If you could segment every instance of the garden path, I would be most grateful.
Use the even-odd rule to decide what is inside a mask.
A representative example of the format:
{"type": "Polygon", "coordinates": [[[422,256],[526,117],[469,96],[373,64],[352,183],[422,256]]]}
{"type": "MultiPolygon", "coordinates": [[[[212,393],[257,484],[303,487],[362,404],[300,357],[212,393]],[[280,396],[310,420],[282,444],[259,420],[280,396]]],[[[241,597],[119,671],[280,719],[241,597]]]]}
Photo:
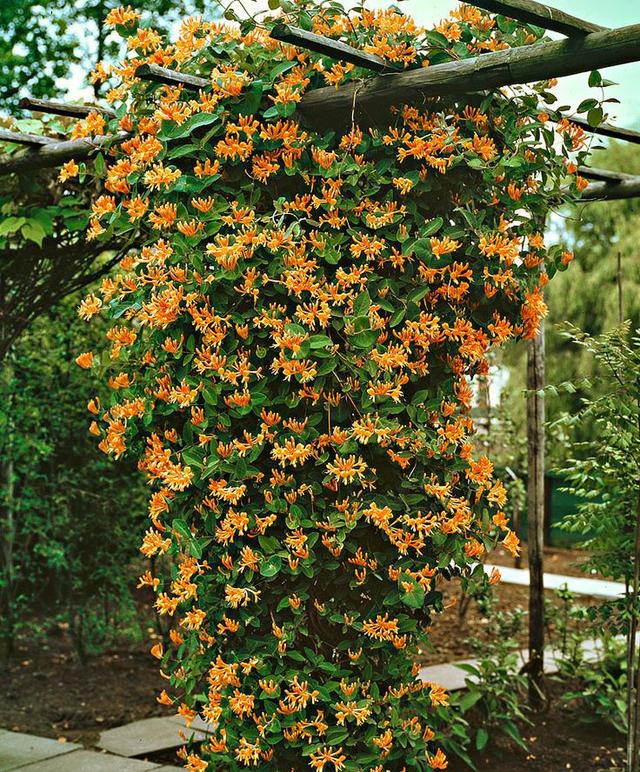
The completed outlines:
{"type": "MultiPolygon", "coordinates": [[[[614,599],[625,592],[625,587],[623,583],[585,577],[580,577],[550,573],[544,573],[544,589],[557,590],[566,587],[569,591],[578,595],[590,596],[595,598],[614,599]]],[[[494,568],[500,571],[502,582],[524,586],[529,586],[529,569],[518,569],[501,565],[497,566],[487,563],[484,570],[490,574],[494,568]]]]}
{"type": "Polygon", "coordinates": [[[0,772],[12,772],[16,770],[27,772],[180,772],[178,767],[131,759],[100,752],[89,751],[76,744],[59,742],[55,740],[6,730],[0,730],[0,772]]]}

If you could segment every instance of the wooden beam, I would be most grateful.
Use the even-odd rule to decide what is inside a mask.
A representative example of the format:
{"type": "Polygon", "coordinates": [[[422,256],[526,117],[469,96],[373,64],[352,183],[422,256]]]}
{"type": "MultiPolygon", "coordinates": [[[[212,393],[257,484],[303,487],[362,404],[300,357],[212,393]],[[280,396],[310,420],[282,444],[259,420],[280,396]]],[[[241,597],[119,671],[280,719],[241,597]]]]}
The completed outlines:
{"type": "Polygon", "coordinates": [[[577,173],[582,177],[593,180],[608,182],[619,182],[628,179],[634,179],[636,175],[633,175],[621,172],[591,167],[580,166],[577,173]]]}
{"type": "Polygon", "coordinates": [[[590,125],[587,120],[577,117],[565,116],[569,120],[582,128],[586,131],[592,133],[613,138],[624,141],[628,141],[636,144],[640,144],[640,132],[633,130],[614,126],[608,123],[602,123],[595,127],[590,125]]]}
{"type": "Polygon", "coordinates": [[[151,64],[143,64],[138,66],[135,72],[136,77],[149,81],[174,86],[182,86],[186,89],[196,91],[211,87],[211,82],[207,79],[191,75],[151,64]]]}
{"type": "Polygon", "coordinates": [[[75,118],[83,118],[94,112],[98,112],[110,118],[115,116],[115,111],[109,108],[105,107],[89,105],[80,105],[37,99],[29,97],[24,97],[19,101],[18,107],[36,112],[52,114],[75,118]]]}
{"type": "Polygon", "coordinates": [[[295,27],[284,24],[277,24],[272,30],[271,35],[273,39],[312,51],[340,61],[345,61],[376,72],[387,72],[397,69],[394,65],[375,55],[369,54],[345,43],[295,27]]]}
{"type": "Polygon", "coordinates": [[[492,13],[501,15],[563,34],[569,36],[582,36],[590,33],[610,29],[599,25],[586,21],[566,13],[558,9],[530,0],[470,0],[470,4],[488,11],[492,13]]]}
{"type": "Polygon", "coordinates": [[[376,76],[365,81],[351,82],[339,88],[327,87],[313,90],[304,95],[299,106],[304,123],[320,130],[338,129],[350,125],[353,120],[363,126],[384,125],[389,116],[388,110],[392,105],[419,104],[431,97],[456,95],[559,77],[640,60],[640,23],[614,30],[591,33],[580,38],[565,39],[484,54],[477,57],[391,74],[376,76]]]}
{"type": "Polygon", "coordinates": [[[78,161],[86,159],[106,145],[122,140],[128,135],[123,132],[116,136],[100,136],[75,140],[66,140],[62,141],[52,140],[38,149],[33,149],[25,152],[5,155],[0,158],[0,176],[20,171],[25,171],[58,166],[72,159],[78,161]]]}
{"type": "Polygon", "coordinates": [[[545,399],[541,392],[545,386],[545,352],[544,323],[542,320],[537,336],[527,342],[527,438],[528,460],[527,497],[528,529],[527,544],[529,571],[529,661],[527,666],[530,706],[535,710],[540,710],[545,705],[544,672],[544,640],[545,636],[543,570],[544,557],[545,471],[545,399]]]}
{"type": "Polygon", "coordinates": [[[616,182],[599,181],[593,182],[581,193],[580,201],[588,202],[597,201],[607,201],[636,198],[640,198],[640,175],[636,175],[616,182]]]}
{"type": "Polygon", "coordinates": [[[46,136],[12,131],[4,128],[0,128],[0,141],[25,145],[33,147],[40,147],[51,144],[56,141],[54,138],[46,136]]]}

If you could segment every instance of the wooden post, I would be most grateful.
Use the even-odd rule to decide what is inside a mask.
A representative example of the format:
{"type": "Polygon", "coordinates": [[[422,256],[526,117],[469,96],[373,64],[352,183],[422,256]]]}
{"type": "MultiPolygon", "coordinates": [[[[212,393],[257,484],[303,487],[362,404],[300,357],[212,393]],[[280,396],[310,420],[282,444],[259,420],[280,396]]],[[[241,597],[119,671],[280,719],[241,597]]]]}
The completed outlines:
{"type": "Polygon", "coordinates": [[[544,322],[537,335],[528,345],[527,368],[527,419],[528,465],[527,505],[528,519],[528,551],[530,580],[529,597],[529,663],[528,668],[530,705],[535,709],[540,709],[545,704],[544,687],[544,597],[543,574],[544,518],[544,479],[545,409],[544,398],[539,393],[545,384],[545,361],[544,322]]]}

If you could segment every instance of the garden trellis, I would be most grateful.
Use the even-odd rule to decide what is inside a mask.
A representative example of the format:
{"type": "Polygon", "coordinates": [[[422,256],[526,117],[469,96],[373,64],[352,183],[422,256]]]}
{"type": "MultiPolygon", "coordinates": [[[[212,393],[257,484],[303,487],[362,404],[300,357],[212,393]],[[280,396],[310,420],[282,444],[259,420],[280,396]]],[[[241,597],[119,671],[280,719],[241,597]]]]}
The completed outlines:
{"type": "MultiPolygon", "coordinates": [[[[521,3],[499,5],[517,19],[523,8],[528,15],[524,21],[546,18],[572,36],[571,40],[536,44],[400,73],[385,72],[394,69],[378,57],[374,59],[331,39],[289,26],[276,28],[275,37],[301,47],[331,55],[338,61],[346,60],[383,74],[362,82],[354,82],[339,88],[318,88],[303,96],[295,115],[305,126],[323,129],[356,123],[365,127],[374,125],[386,115],[387,108],[395,104],[420,105],[429,97],[475,92],[609,66],[638,59],[639,25],[618,30],[597,30],[565,15],[535,4],[521,3]]],[[[9,139],[35,148],[4,161],[0,169],[4,173],[55,166],[65,160],[87,158],[98,148],[112,145],[119,137],[99,137],[68,142],[49,141],[35,136],[4,135],[9,139]]],[[[600,170],[585,172],[595,180],[586,193],[609,199],[631,195],[638,189],[638,179],[600,170]]],[[[138,78],[171,86],[180,85],[186,90],[200,91],[211,87],[207,79],[146,63],[136,72],[138,78]]],[[[542,369],[534,366],[529,384],[532,390],[533,423],[539,434],[541,426],[541,400],[535,393],[541,385],[542,369]]],[[[531,479],[538,479],[543,468],[542,447],[538,437],[532,444],[531,453],[534,463],[531,479]]],[[[539,537],[534,531],[530,543],[532,563],[541,558],[539,537]]],[[[541,561],[538,561],[532,591],[540,601],[541,561]]],[[[541,502],[534,494],[530,509],[530,523],[535,525],[541,502]]],[[[450,238],[448,242],[435,241],[438,249],[457,249],[456,241],[450,238]]],[[[363,297],[357,302],[358,311],[367,315],[370,299],[363,297]]],[[[606,126],[609,135],[631,137],[631,132],[606,126]]],[[[409,581],[406,595],[419,594],[409,581]]],[[[39,109],[57,110],[55,106],[40,104],[39,109]]],[[[533,667],[534,683],[540,664],[539,660],[533,667]]],[[[541,646],[536,642],[531,648],[540,655],[541,646]]],[[[184,528],[181,535],[189,541],[190,531],[184,528]]],[[[273,561],[266,568],[279,572],[273,561]]],[[[322,347],[326,343],[319,339],[313,342],[322,347]]],[[[356,335],[371,331],[359,329],[356,335]]],[[[432,227],[441,228],[435,219],[432,227]]],[[[589,127],[596,133],[599,127],[589,127]]],[[[124,133],[119,139],[127,141],[124,133]]],[[[537,345],[542,346],[538,335],[537,345]]]]}

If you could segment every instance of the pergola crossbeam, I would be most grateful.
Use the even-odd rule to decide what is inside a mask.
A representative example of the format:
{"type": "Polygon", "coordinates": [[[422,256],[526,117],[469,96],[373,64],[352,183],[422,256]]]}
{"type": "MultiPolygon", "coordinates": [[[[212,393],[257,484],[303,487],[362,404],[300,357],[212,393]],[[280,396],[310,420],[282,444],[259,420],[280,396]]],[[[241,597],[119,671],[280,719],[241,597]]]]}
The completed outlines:
{"type": "Polygon", "coordinates": [[[312,51],[340,61],[344,61],[376,72],[389,72],[396,69],[393,64],[378,56],[367,53],[345,43],[295,27],[284,24],[277,24],[270,33],[273,39],[312,51]]]}
{"type": "Polygon", "coordinates": [[[498,14],[569,36],[580,36],[609,29],[600,25],[586,21],[560,10],[531,0],[470,0],[470,4],[493,13],[498,14]]]}
{"type": "Polygon", "coordinates": [[[136,70],[135,75],[141,79],[171,86],[181,86],[188,90],[197,91],[210,87],[211,83],[207,79],[180,72],[152,64],[142,64],[136,70]]]}
{"type": "Polygon", "coordinates": [[[75,118],[83,118],[94,112],[98,112],[110,118],[115,116],[115,111],[106,107],[90,105],[80,105],[69,103],[64,103],[27,97],[25,97],[19,100],[18,107],[36,112],[52,114],[75,118]]]}
{"type": "Polygon", "coordinates": [[[591,167],[579,167],[578,172],[579,175],[587,179],[608,182],[619,182],[631,179],[636,179],[635,175],[614,171],[591,167]]]}
{"type": "Polygon", "coordinates": [[[56,140],[52,138],[44,138],[47,143],[42,143],[38,149],[34,149],[6,156],[0,160],[0,176],[15,172],[55,167],[71,160],[81,161],[88,158],[106,145],[122,139],[127,136],[124,132],[114,136],[99,136],[74,140],[56,140]]]}
{"type": "Polygon", "coordinates": [[[633,143],[640,144],[640,132],[622,127],[617,127],[605,122],[595,126],[591,126],[587,120],[578,117],[566,116],[571,122],[581,127],[587,132],[633,143]]]}
{"type": "MultiPolygon", "coordinates": [[[[640,24],[617,29],[591,33],[580,38],[566,39],[484,54],[480,56],[402,72],[378,75],[364,81],[351,82],[336,89],[332,87],[316,89],[304,95],[299,105],[299,115],[302,122],[317,131],[345,128],[354,122],[364,127],[388,125],[390,107],[405,104],[423,104],[428,98],[465,94],[583,72],[598,68],[640,60],[640,24]]],[[[0,162],[0,175],[21,170],[56,165],[72,158],[85,158],[110,139],[105,137],[88,140],[53,142],[48,138],[35,139],[33,144],[47,145],[47,152],[16,154],[0,162]]],[[[145,64],[137,68],[137,76],[148,80],[198,90],[210,87],[210,80],[152,65],[145,64]]],[[[624,129],[615,129],[615,137],[639,141],[639,133],[624,129]]],[[[589,127],[595,132],[613,132],[614,128],[605,124],[598,127],[589,127]]]]}
{"type": "Polygon", "coordinates": [[[339,88],[327,87],[313,90],[304,95],[299,106],[306,124],[320,130],[348,126],[352,121],[369,126],[379,125],[388,119],[388,110],[392,105],[407,104],[420,104],[432,97],[448,96],[499,88],[503,86],[527,83],[640,60],[640,25],[631,25],[623,28],[592,33],[579,38],[566,39],[485,54],[475,57],[371,78],[364,82],[351,82],[339,88]]]}
{"type": "Polygon", "coordinates": [[[607,201],[636,198],[640,198],[640,175],[632,175],[618,181],[597,181],[593,182],[582,192],[580,200],[586,202],[607,201]]]}
{"type": "Polygon", "coordinates": [[[29,146],[32,147],[41,147],[55,142],[55,139],[47,136],[18,132],[6,129],[0,128],[0,141],[29,146]]]}

